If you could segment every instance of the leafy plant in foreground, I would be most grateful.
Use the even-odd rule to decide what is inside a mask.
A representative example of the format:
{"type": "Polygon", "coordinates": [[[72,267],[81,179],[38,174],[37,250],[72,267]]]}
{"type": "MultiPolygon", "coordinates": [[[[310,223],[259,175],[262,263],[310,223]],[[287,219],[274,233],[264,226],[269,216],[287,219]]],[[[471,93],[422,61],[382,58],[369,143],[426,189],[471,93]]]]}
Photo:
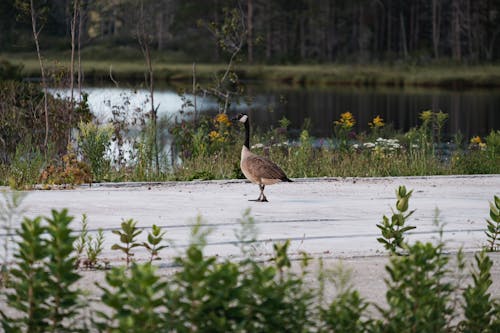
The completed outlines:
{"type": "Polygon", "coordinates": [[[87,258],[84,262],[84,266],[87,268],[95,268],[99,267],[99,257],[103,250],[104,236],[103,230],[100,227],[97,232],[97,236],[95,238],[91,235],[88,235],[85,242],[85,250],[87,258]]]}
{"type": "Polygon", "coordinates": [[[104,236],[102,228],[99,228],[95,237],[89,234],[88,225],[88,219],[86,214],[82,214],[81,224],[82,226],[79,234],[74,243],[74,250],[76,254],[75,268],[79,269],[82,265],[86,268],[99,268],[99,257],[103,250],[104,236]],[[85,257],[83,254],[85,251],[85,257]]]}
{"type": "Polygon", "coordinates": [[[23,211],[22,204],[23,201],[26,196],[23,192],[14,191],[9,193],[2,191],[3,201],[0,201],[0,228],[5,235],[3,243],[3,256],[1,264],[0,279],[0,286],[7,284],[9,275],[8,272],[8,261],[10,257],[10,251],[14,243],[14,229],[13,225],[15,221],[16,217],[20,217],[23,211]]]}
{"type": "Polygon", "coordinates": [[[155,272],[155,268],[150,264],[139,265],[134,263],[128,273],[125,267],[120,267],[114,268],[106,274],[106,281],[109,287],[104,287],[98,284],[99,288],[104,292],[101,298],[102,302],[111,309],[111,313],[108,311],[98,311],[96,315],[105,321],[96,321],[96,325],[101,331],[108,332],[136,332],[153,333],[165,331],[164,312],[164,307],[166,300],[164,293],[166,285],[155,272]]]}
{"type": "Polygon", "coordinates": [[[436,246],[430,243],[423,243],[418,241],[413,245],[403,245],[408,252],[407,256],[392,256],[390,262],[386,267],[389,277],[386,282],[388,288],[386,298],[389,308],[381,311],[384,318],[378,325],[382,332],[444,332],[449,324],[449,319],[453,312],[453,308],[449,305],[453,288],[453,284],[447,280],[447,270],[448,258],[443,252],[443,242],[436,246]]]}
{"type": "Polygon", "coordinates": [[[52,332],[73,332],[74,323],[70,319],[75,317],[79,306],[78,302],[80,291],[72,286],[82,277],[74,271],[76,264],[77,258],[74,253],[73,243],[77,237],[71,235],[72,230],[69,226],[74,217],[68,216],[67,209],[60,211],[52,210],[52,218],[45,218],[48,223],[47,230],[49,237],[47,242],[48,256],[48,260],[46,264],[48,273],[49,293],[47,317],[52,332]]]}
{"type": "Polygon", "coordinates": [[[404,235],[407,231],[417,228],[414,226],[405,226],[406,221],[414,212],[414,210],[405,215],[408,210],[409,204],[409,200],[413,191],[407,191],[405,186],[400,186],[396,192],[397,197],[396,208],[398,212],[393,214],[390,220],[384,214],[382,223],[376,226],[382,231],[382,237],[376,239],[378,242],[383,244],[386,249],[390,251],[391,254],[400,254],[396,251],[403,248],[404,235]]]}
{"type": "Polygon", "coordinates": [[[146,248],[146,249],[150,254],[150,263],[154,260],[158,260],[160,259],[159,255],[159,251],[163,249],[168,247],[168,245],[160,245],[164,240],[165,231],[162,231],[161,227],[159,227],[154,224],[153,223],[152,230],[147,237],[147,242],[143,242],[142,246],[146,248]]]}
{"type": "Polygon", "coordinates": [[[114,244],[113,243],[112,250],[119,250],[123,252],[126,256],[126,264],[128,268],[132,259],[135,253],[132,253],[132,249],[143,244],[136,242],[136,238],[143,230],[138,230],[136,226],[137,222],[132,219],[128,219],[121,223],[121,230],[113,230],[112,232],[120,237],[120,242],[124,245],[114,244]]]}
{"type": "Polygon", "coordinates": [[[2,325],[6,332],[74,332],[76,328],[75,319],[79,305],[80,291],[74,288],[74,284],[81,278],[74,271],[76,257],[72,254],[74,250],[73,245],[75,237],[71,235],[72,231],[69,226],[73,218],[67,215],[67,210],[58,211],[52,210],[52,216],[44,218],[48,225],[43,224],[42,216],[31,219],[25,218],[17,234],[20,239],[18,243],[18,250],[14,255],[15,263],[11,271],[10,291],[6,293],[8,306],[16,310],[18,314],[14,317],[10,317],[1,311],[2,325]]]}
{"type": "Polygon", "coordinates": [[[49,295],[48,273],[45,268],[41,263],[47,257],[48,251],[46,243],[42,236],[46,229],[42,226],[42,217],[37,217],[33,219],[25,218],[21,225],[21,229],[16,232],[20,239],[18,252],[14,254],[15,261],[15,266],[10,270],[11,276],[10,286],[12,289],[7,294],[7,305],[11,308],[17,310],[21,315],[15,318],[8,317],[1,309],[0,312],[2,319],[2,326],[5,332],[20,332],[24,329],[28,332],[44,332],[48,327],[46,320],[47,311],[46,306],[46,300],[49,295]]]}
{"type": "Polygon", "coordinates": [[[211,332],[307,332],[313,327],[312,294],[305,286],[304,275],[293,274],[288,268],[290,261],[286,253],[287,246],[281,246],[279,255],[275,250],[275,265],[264,264],[255,260],[251,255],[238,263],[225,260],[219,263],[216,256],[204,257],[203,250],[208,232],[198,224],[193,229],[193,241],[183,256],[175,259],[179,268],[168,284],[166,321],[168,330],[182,332],[190,331],[211,332]]]}
{"type": "Polygon", "coordinates": [[[475,255],[475,260],[477,268],[472,271],[473,284],[468,286],[463,293],[464,301],[464,315],[465,319],[460,323],[460,327],[463,332],[498,332],[500,329],[500,314],[495,307],[495,302],[492,300],[491,295],[488,291],[492,283],[491,274],[491,268],[493,264],[492,260],[483,251],[475,255]]]}
{"type": "Polygon", "coordinates": [[[75,249],[77,259],[75,263],[75,268],[79,268],[82,261],[82,257],[83,253],[87,246],[88,226],[87,215],[83,213],[81,221],[82,228],[79,235],[75,241],[74,244],[74,251],[75,249]]]}
{"type": "Polygon", "coordinates": [[[500,198],[495,195],[494,200],[490,205],[490,213],[491,221],[487,219],[487,231],[485,231],[486,237],[487,235],[487,240],[489,247],[488,246],[489,251],[494,251],[500,247],[500,238],[499,240],[500,234],[500,198]]]}
{"type": "Polygon", "coordinates": [[[326,309],[320,308],[320,316],[322,324],[321,332],[366,332],[368,328],[372,324],[372,320],[364,318],[365,312],[369,305],[360,295],[358,291],[353,289],[352,285],[348,282],[351,278],[351,271],[345,269],[343,265],[339,264],[334,270],[330,272],[333,276],[333,282],[336,288],[337,292],[336,296],[326,309]]]}

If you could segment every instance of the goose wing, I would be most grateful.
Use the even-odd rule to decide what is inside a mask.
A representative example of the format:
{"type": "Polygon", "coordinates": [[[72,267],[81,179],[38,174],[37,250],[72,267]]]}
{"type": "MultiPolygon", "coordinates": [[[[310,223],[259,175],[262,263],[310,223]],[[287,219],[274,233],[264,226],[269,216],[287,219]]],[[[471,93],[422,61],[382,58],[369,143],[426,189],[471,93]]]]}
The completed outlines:
{"type": "Polygon", "coordinates": [[[282,169],[272,161],[269,159],[258,155],[252,154],[246,158],[246,165],[250,172],[255,176],[259,178],[270,179],[288,180],[288,178],[282,169]]]}

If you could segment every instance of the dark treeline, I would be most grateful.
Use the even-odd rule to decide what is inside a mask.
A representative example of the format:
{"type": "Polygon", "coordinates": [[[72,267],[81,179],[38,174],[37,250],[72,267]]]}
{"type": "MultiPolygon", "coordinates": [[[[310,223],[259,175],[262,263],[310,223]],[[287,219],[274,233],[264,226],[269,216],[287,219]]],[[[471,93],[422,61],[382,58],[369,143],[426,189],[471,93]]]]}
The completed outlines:
{"type": "MultiPolygon", "coordinates": [[[[422,63],[443,60],[472,63],[497,61],[500,57],[500,0],[263,0],[112,0],[106,1],[80,0],[82,24],[79,28],[82,47],[95,46],[111,47],[116,46],[137,46],[136,33],[141,4],[155,50],[180,54],[187,61],[220,61],[220,55],[213,45],[214,39],[207,26],[212,22],[221,22],[224,17],[224,8],[240,8],[247,32],[244,54],[248,62],[269,63],[366,62],[416,61],[422,63]]],[[[39,22],[43,29],[40,35],[40,41],[45,50],[67,50],[71,26],[74,0],[32,0],[40,15],[39,22]]],[[[25,51],[33,49],[30,18],[25,12],[31,0],[1,0],[0,5],[0,51],[25,51]]]]}

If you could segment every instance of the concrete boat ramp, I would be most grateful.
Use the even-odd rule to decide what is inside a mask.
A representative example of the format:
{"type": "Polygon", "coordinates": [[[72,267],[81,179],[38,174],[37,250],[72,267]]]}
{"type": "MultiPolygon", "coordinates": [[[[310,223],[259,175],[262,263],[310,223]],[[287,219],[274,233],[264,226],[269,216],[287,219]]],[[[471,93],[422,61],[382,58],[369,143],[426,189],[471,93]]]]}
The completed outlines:
{"type": "MultiPolygon", "coordinates": [[[[205,253],[223,258],[238,258],[240,254],[239,243],[235,232],[241,229],[240,220],[248,208],[258,231],[256,239],[251,245],[257,257],[267,261],[272,254],[274,242],[291,240],[290,255],[295,258],[303,251],[314,257],[322,257],[328,265],[343,260],[354,272],[354,282],[368,298],[377,299],[384,290],[384,266],[387,261],[387,252],[376,239],[381,233],[376,226],[384,215],[391,216],[396,201],[395,190],[401,184],[414,191],[410,201],[410,210],[416,210],[406,224],[417,226],[409,235],[409,240],[433,241],[440,237],[436,220],[440,222],[447,251],[453,253],[462,247],[470,256],[486,244],[485,220],[489,215],[489,203],[495,195],[500,195],[500,175],[469,176],[396,177],[378,178],[332,178],[294,179],[294,183],[281,183],[266,187],[267,203],[248,201],[259,196],[258,186],[239,180],[148,183],[107,183],[82,186],[69,190],[30,191],[23,203],[27,216],[49,215],[51,209],[67,208],[75,218],[74,229],[79,229],[82,214],[87,214],[91,233],[103,228],[105,235],[105,249],[103,256],[113,265],[123,263],[123,254],[109,250],[119,239],[111,231],[119,228],[123,219],[133,218],[144,231],[141,236],[143,240],[153,224],[161,225],[172,245],[161,253],[160,269],[169,269],[175,256],[183,252],[190,241],[192,226],[199,218],[204,226],[211,229],[205,253]]],[[[491,253],[495,263],[492,273],[494,278],[493,295],[500,296],[500,253],[491,253]]],[[[135,257],[141,261],[147,254],[139,249],[135,257]]]]}
{"type": "MultiPolygon", "coordinates": [[[[23,203],[27,216],[49,215],[51,209],[67,208],[75,220],[74,229],[79,229],[82,214],[87,214],[90,230],[94,232],[99,228],[104,229],[107,243],[113,243],[119,240],[109,231],[120,228],[121,220],[132,218],[138,222],[138,226],[148,230],[154,223],[167,231],[167,237],[179,250],[189,244],[191,227],[199,217],[212,231],[208,238],[207,253],[222,256],[230,256],[239,254],[238,241],[234,231],[240,230],[240,220],[248,208],[258,230],[255,246],[262,255],[270,254],[273,243],[290,239],[292,253],[304,251],[314,255],[326,254],[336,257],[352,257],[382,254],[386,250],[375,240],[381,233],[376,226],[384,215],[391,216],[396,201],[395,190],[401,185],[414,192],[410,200],[410,209],[415,211],[406,224],[418,227],[410,233],[409,239],[430,240],[438,236],[438,228],[435,223],[437,210],[447,248],[452,251],[462,247],[466,250],[478,249],[485,244],[485,220],[489,215],[489,203],[495,195],[500,195],[500,175],[479,176],[444,176],[422,177],[297,179],[292,183],[281,183],[266,187],[267,203],[248,201],[258,197],[259,191],[258,186],[238,180],[149,183],[106,183],[80,187],[70,190],[29,191],[23,203]]],[[[112,256],[112,251],[105,254],[112,256]]]]}

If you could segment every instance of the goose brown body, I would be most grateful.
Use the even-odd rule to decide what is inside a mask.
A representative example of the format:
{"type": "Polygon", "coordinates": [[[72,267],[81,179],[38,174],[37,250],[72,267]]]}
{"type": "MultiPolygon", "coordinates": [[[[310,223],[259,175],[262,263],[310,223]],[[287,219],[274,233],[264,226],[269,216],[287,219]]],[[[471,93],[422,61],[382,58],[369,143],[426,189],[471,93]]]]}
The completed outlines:
{"type": "Polygon", "coordinates": [[[254,201],[268,201],[264,194],[264,189],[266,185],[271,185],[282,181],[293,182],[286,175],[285,173],[279,166],[269,159],[265,157],[257,155],[250,151],[249,144],[249,125],[248,116],[245,114],[239,114],[237,119],[245,125],[245,142],[242,148],[241,153],[240,167],[245,177],[253,183],[258,184],[260,189],[260,197],[254,201]]]}
{"type": "Polygon", "coordinates": [[[270,185],[275,184],[281,181],[290,181],[282,169],[268,158],[257,155],[253,153],[245,146],[243,146],[241,152],[241,157],[240,166],[243,173],[247,179],[254,183],[261,185],[270,185]]]}

